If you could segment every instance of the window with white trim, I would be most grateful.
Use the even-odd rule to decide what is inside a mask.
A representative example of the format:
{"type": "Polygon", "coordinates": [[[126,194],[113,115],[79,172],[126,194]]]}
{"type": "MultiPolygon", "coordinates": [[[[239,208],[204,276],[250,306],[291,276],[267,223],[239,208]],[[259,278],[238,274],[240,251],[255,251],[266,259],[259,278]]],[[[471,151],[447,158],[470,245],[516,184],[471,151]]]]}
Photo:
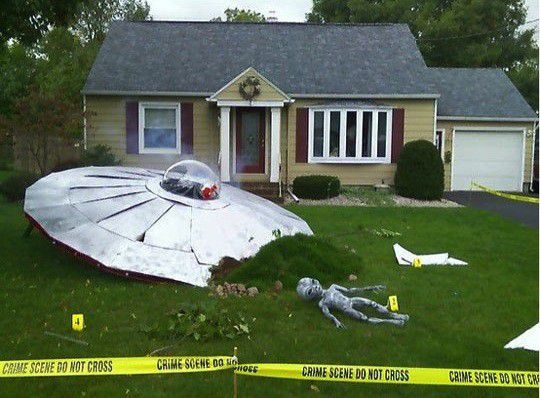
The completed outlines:
{"type": "Polygon", "coordinates": [[[392,113],[391,109],[345,109],[309,108],[308,153],[310,163],[390,163],[391,157],[391,124],[392,113]]]}
{"type": "Polygon", "coordinates": [[[180,153],[181,144],[180,113],[180,103],[140,103],[139,108],[139,153],[156,153],[160,154],[173,153],[180,153]]]}

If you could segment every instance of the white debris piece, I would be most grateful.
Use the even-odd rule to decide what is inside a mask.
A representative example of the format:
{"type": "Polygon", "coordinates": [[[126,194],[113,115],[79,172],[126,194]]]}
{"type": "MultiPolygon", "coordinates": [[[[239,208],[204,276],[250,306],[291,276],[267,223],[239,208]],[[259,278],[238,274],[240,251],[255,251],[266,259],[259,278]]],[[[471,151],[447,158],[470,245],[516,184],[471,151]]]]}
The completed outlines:
{"type": "Polygon", "coordinates": [[[505,345],[504,348],[508,349],[512,349],[521,348],[533,351],[540,351],[540,323],[538,323],[505,345]]]}
{"type": "Polygon", "coordinates": [[[427,255],[418,255],[411,252],[403,248],[403,247],[396,243],[393,247],[395,254],[396,259],[399,265],[411,265],[415,259],[419,259],[422,265],[469,265],[465,262],[451,257],[450,258],[448,253],[433,254],[427,255]]]}
{"type": "Polygon", "coordinates": [[[312,235],[311,229],[301,218],[273,203],[250,193],[220,182],[211,169],[202,163],[190,160],[177,163],[165,172],[129,167],[86,167],[50,174],[29,187],[26,192],[24,211],[29,220],[40,228],[50,238],[101,267],[125,276],[142,277],[148,276],[183,282],[206,287],[212,265],[216,266],[223,257],[231,257],[240,260],[244,257],[254,255],[263,246],[276,238],[275,230],[280,230],[279,236],[292,235],[299,233],[312,235]]]}

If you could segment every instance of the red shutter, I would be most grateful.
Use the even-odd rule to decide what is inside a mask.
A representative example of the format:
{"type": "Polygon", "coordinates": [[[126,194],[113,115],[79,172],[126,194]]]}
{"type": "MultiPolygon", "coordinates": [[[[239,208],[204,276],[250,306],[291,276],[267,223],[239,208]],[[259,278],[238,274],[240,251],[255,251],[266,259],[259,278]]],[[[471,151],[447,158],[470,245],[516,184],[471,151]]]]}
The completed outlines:
{"type": "Polygon", "coordinates": [[[307,163],[308,157],[308,108],[297,108],[296,121],[296,163],[307,163]]]}
{"type": "Polygon", "coordinates": [[[193,154],[193,103],[189,103],[181,103],[181,154],[184,155],[189,154],[187,155],[193,154]]]}
{"type": "Polygon", "coordinates": [[[404,143],[404,109],[400,108],[396,109],[393,109],[392,120],[392,138],[391,161],[393,163],[397,163],[402,148],[404,143]]]}
{"type": "Polygon", "coordinates": [[[138,134],[139,122],[139,109],[138,102],[134,101],[127,101],[126,104],[126,154],[139,154],[139,138],[138,134]]]}

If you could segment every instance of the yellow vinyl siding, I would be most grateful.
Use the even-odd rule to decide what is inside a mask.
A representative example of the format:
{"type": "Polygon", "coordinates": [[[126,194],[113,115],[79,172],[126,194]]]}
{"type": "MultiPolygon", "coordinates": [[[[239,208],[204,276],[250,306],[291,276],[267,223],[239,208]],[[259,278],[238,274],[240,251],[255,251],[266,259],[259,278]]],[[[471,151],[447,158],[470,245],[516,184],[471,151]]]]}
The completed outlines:
{"type": "MultiPolygon", "coordinates": [[[[333,175],[339,177],[342,184],[361,185],[369,185],[384,182],[393,185],[395,169],[395,164],[328,164],[306,163],[296,163],[296,110],[300,107],[306,107],[324,102],[324,100],[297,100],[288,108],[288,164],[287,183],[291,184],[295,177],[302,175],[315,174],[333,175]]],[[[376,101],[382,105],[405,109],[404,134],[404,142],[420,139],[433,140],[434,116],[434,99],[426,100],[405,99],[401,100],[384,100],[376,101]]]]}
{"type": "Polygon", "coordinates": [[[240,84],[248,77],[256,77],[259,79],[261,91],[259,95],[253,99],[256,101],[282,101],[287,98],[264,79],[263,76],[258,73],[253,69],[250,70],[233,80],[229,86],[228,86],[214,98],[218,100],[244,100],[239,91],[240,84]]]}
{"type": "Polygon", "coordinates": [[[216,171],[219,149],[218,109],[215,105],[208,102],[203,98],[173,97],[147,97],[127,98],[115,96],[86,96],[87,120],[87,147],[91,147],[100,144],[109,145],[116,156],[122,160],[122,164],[128,166],[136,166],[159,169],[164,169],[180,159],[189,158],[195,158],[208,164],[216,171]],[[153,154],[126,154],[126,134],[125,105],[126,101],[153,102],[193,102],[193,155],[153,154]]]}
{"type": "MultiPolygon", "coordinates": [[[[534,127],[533,123],[521,122],[501,122],[485,121],[481,122],[459,121],[437,121],[437,129],[445,129],[445,139],[444,150],[451,153],[452,149],[453,132],[456,127],[460,128],[475,127],[489,128],[487,127],[501,128],[508,127],[524,129],[527,131],[525,146],[524,175],[524,183],[528,183],[531,181],[532,163],[532,154],[534,145],[532,132],[534,127]]],[[[445,190],[450,190],[451,186],[451,163],[445,163],[444,167],[445,171],[445,190]]]]}

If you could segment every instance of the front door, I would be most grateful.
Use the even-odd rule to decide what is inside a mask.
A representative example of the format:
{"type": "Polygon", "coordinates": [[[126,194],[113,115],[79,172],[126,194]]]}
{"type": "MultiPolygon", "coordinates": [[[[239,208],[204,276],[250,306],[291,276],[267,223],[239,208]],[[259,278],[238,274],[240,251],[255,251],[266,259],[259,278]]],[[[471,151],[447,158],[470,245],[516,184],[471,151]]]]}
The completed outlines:
{"type": "Polygon", "coordinates": [[[237,108],[236,113],[236,173],[265,173],[265,108],[253,108],[237,108]]]}

